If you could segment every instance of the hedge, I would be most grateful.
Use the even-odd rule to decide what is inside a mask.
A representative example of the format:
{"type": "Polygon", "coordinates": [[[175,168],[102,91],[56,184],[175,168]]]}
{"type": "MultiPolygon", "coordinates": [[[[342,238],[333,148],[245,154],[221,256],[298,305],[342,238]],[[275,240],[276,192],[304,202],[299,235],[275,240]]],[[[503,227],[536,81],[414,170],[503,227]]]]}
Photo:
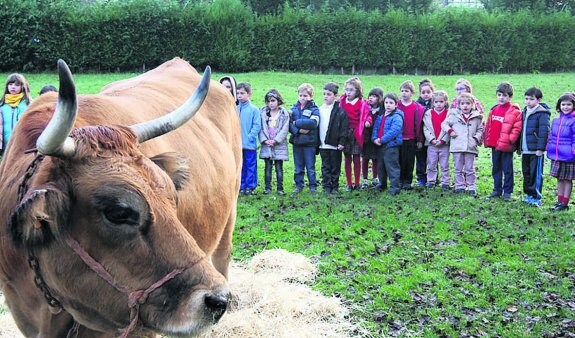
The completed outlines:
{"type": "Polygon", "coordinates": [[[54,68],[57,58],[64,58],[75,71],[130,71],[150,68],[179,55],[199,67],[209,64],[221,72],[239,72],[259,70],[281,70],[331,72],[335,71],[354,72],[449,74],[453,73],[567,71],[575,69],[575,19],[568,13],[541,14],[528,12],[506,13],[489,13],[480,9],[449,8],[422,15],[414,15],[392,10],[384,14],[351,9],[313,12],[303,9],[285,8],[280,15],[257,16],[239,0],[216,0],[212,2],[194,2],[182,7],[179,1],[140,0],[95,2],[91,4],[70,0],[17,1],[0,0],[0,28],[2,32],[0,54],[0,71],[41,71],[54,68]]]}

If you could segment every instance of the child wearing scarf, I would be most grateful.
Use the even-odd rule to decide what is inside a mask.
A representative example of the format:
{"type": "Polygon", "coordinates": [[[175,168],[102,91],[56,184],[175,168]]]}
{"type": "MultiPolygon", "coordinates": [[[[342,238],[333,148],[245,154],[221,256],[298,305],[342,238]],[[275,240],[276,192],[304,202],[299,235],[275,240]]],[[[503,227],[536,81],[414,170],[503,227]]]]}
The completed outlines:
{"type": "Polygon", "coordinates": [[[0,133],[1,145],[0,154],[4,153],[6,146],[14,128],[21,115],[27,107],[31,100],[29,85],[23,75],[16,73],[9,75],[6,81],[4,93],[0,99],[0,106],[2,110],[0,122],[2,126],[2,133],[0,133]]]}

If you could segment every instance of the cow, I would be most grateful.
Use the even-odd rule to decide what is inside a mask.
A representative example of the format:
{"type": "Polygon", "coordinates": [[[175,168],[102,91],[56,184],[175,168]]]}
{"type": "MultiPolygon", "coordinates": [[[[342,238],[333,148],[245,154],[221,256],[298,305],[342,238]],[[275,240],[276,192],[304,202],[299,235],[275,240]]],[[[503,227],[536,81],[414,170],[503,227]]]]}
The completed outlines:
{"type": "Polygon", "coordinates": [[[8,306],[19,329],[26,337],[81,337],[154,336],[159,333],[174,336],[195,335],[216,323],[226,310],[230,297],[227,281],[241,172],[241,137],[238,117],[232,96],[214,81],[211,87],[209,66],[201,77],[190,64],[178,57],[142,75],[110,84],[94,95],[77,95],[70,70],[64,61],[58,60],[59,92],[45,94],[33,101],[15,128],[0,166],[0,224],[2,231],[0,242],[0,283],[8,306]]]}

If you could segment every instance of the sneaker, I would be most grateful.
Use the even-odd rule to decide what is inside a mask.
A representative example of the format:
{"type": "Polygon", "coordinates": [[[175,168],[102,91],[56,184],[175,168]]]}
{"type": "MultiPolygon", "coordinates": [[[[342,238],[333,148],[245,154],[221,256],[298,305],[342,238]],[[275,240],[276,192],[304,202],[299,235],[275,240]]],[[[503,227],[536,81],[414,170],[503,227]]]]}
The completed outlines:
{"type": "Polygon", "coordinates": [[[329,187],[324,187],[322,190],[322,192],[326,194],[330,194],[332,191],[333,190],[329,187]]]}
{"type": "Polygon", "coordinates": [[[456,194],[462,194],[466,191],[463,189],[455,189],[454,192],[456,194]]]}
{"type": "Polygon", "coordinates": [[[271,194],[272,190],[270,189],[265,189],[264,192],[264,194],[271,194]]]}
{"type": "Polygon", "coordinates": [[[442,184],[441,187],[442,191],[448,191],[450,190],[450,186],[447,184],[442,184]]]}
{"type": "Polygon", "coordinates": [[[492,192],[491,192],[490,196],[489,194],[487,198],[491,199],[492,198],[496,198],[501,196],[502,194],[498,192],[494,191],[492,192]]]}
{"type": "Polygon", "coordinates": [[[311,189],[310,187],[310,192],[311,194],[315,194],[317,193],[317,189],[316,187],[312,187],[311,189]]]}
{"type": "Polygon", "coordinates": [[[366,179],[364,179],[362,184],[361,186],[361,190],[364,190],[368,188],[369,184],[368,180],[366,179]]]}
{"type": "Polygon", "coordinates": [[[425,187],[427,184],[427,182],[422,180],[420,181],[418,181],[418,187],[425,187]]]}
{"type": "Polygon", "coordinates": [[[522,199],[522,202],[529,204],[531,204],[534,199],[532,196],[527,195],[527,196],[522,199]]]}
{"type": "Polygon", "coordinates": [[[503,201],[508,202],[512,200],[511,194],[507,193],[506,193],[504,194],[503,195],[503,201]]]}
{"type": "Polygon", "coordinates": [[[245,189],[244,191],[244,195],[253,195],[253,190],[251,189],[245,189]]]}
{"type": "Polygon", "coordinates": [[[543,203],[541,199],[531,198],[531,201],[527,204],[531,206],[537,207],[541,206],[543,203]]]}
{"type": "Polygon", "coordinates": [[[568,208],[570,207],[566,204],[562,202],[558,202],[553,208],[550,209],[553,211],[562,211],[570,209],[568,208]]]}
{"type": "Polygon", "coordinates": [[[334,188],[331,190],[331,194],[339,194],[339,192],[338,188],[334,188]]]}
{"type": "Polygon", "coordinates": [[[245,193],[245,189],[240,189],[240,190],[239,194],[242,195],[246,194],[245,193]]]}
{"type": "Polygon", "coordinates": [[[346,192],[352,192],[354,189],[352,185],[348,185],[346,188],[346,192]]]}
{"type": "Polygon", "coordinates": [[[430,183],[429,181],[426,185],[426,186],[428,189],[432,189],[435,188],[435,183],[430,183]]]}
{"type": "Polygon", "coordinates": [[[373,178],[372,182],[372,186],[377,186],[379,183],[380,185],[379,178],[377,177],[375,178],[373,178]]]}
{"type": "Polygon", "coordinates": [[[285,194],[284,190],[277,190],[277,194],[280,195],[285,195],[285,194]]]}
{"type": "Polygon", "coordinates": [[[470,196],[477,197],[477,193],[476,190],[469,190],[468,192],[470,196]]]}
{"type": "Polygon", "coordinates": [[[411,184],[407,183],[406,183],[402,185],[401,189],[406,190],[412,190],[413,188],[411,184]]]}
{"type": "Polygon", "coordinates": [[[299,194],[303,189],[303,187],[296,186],[293,191],[294,194],[299,194]]]}

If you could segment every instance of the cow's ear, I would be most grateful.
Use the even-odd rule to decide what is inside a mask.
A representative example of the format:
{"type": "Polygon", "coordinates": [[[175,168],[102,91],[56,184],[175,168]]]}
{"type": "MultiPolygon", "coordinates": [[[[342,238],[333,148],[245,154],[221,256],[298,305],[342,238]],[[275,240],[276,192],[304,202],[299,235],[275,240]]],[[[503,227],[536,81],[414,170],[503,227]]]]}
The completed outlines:
{"type": "Polygon", "coordinates": [[[65,220],[61,219],[67,210],[68,202],[68,198],[59,190],[48,188],[31,190],[24,198],[10,217],[8,225],[12,235],[13,240],[18,244],[23,244],[27,246],[40,246],[48,244],[59,234],[60,230],[57,224],[64,224],[65,220]]]}
{"type": "Polygon", "coordinates": [[[176,153],[172,152],[167,152],[155,156],[150,159],[163,170],[165,171],[172,180],[175,186],[176,190],[181,190],[189,180],[189,167],[186,158],[176,153]]]}

